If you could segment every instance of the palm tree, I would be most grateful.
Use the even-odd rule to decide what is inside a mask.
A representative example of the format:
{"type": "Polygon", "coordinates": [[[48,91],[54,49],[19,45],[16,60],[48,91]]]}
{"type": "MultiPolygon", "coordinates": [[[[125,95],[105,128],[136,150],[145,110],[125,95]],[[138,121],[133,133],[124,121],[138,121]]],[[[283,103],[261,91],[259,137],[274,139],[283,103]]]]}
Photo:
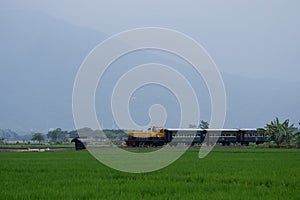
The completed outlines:
{"type": "Polygon", "coordinates": [[[285,142],[289,145],[293,135],[296,129],[293,124],[290,125],[288,119],[281,123],[280,122],[278,118],[277,116],[275,119],[265,126],[266,134],[270,136],[270,140],[275,142],[278,148],[283,142],[285,142]]]}
{"type": "MultiPolygon", "coordinates": [[[[295,134],[294,133],[294,138],[296,146],[299,147],[300,145],[300,130],[299,128],[295,134]]],[[[300,121],[299,124],[300,126],[300,121]]]]}
{"type": "Polygon", "coordinates": [[[298,148],[300,145],[300,132],[297,132],[295,135],[295,143],[298,148]]]}

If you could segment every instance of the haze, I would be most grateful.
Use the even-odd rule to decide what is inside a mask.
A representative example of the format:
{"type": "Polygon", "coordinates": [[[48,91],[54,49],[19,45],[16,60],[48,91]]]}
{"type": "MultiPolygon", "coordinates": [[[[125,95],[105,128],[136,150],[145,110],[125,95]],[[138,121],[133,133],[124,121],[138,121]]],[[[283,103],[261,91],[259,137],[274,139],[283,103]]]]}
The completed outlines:
{"type": "MultiPolygon", "coordinates": [[[[60,127],[64,129],[73,129],[72,108],[72,87],[78,69],[84,58],[97,44],[113,34],[132,28],[153,26],[171,28],[182,32],[190,36],[205,47],[222,73],[226,89],[228,101],[228,109],[225,127],[231,128],[240,127],[260,127],[272,120],[276,115],[283,120],[288,118],[294,123],[298,123],[300,119],[299,101],[300,97],[300,63],[299,59],[300,47],[300,28],[299,24],[300,14],[300,1],[168,1],[32,1],[0,1],[0,23],[1,27],[0,38],[0,89],[1,93],[0,108],[0,128],[8,128],[19,131],[46,131],[51,128],[60,127]]],[[[136,63],[148,62],[152,60],[174,64],[178,61],[150,52],[142,55],[138,62],[133,57],[127,58],[127,63],[136,63]]],[[[142,125],[147,119],[147,113],[140,115],[146,109],[139,104],[138,109],[134,109],[133,113],[142,125]]],[[[109,112],[103,111],[98,114],[105,118],[103,122],[107,128],[115,128],[109,112]]],[[[203,119],[210,120],[208,100],[203,100],[203,119]]],[[[157,101],[147,97],[146,108],[157,101]]],[[[171,112],[176,108],[176,104],[167,108],[171,112]]],[[[176,117],[169,121],[169,126],[174,126],[171,121],[178,121],[176,117]]],[[[148,88],[150,92],[158,92],[153,88],[148,88]]],[[[207,92],[203,92],[203,96],[207,96],[207,92]]]]}

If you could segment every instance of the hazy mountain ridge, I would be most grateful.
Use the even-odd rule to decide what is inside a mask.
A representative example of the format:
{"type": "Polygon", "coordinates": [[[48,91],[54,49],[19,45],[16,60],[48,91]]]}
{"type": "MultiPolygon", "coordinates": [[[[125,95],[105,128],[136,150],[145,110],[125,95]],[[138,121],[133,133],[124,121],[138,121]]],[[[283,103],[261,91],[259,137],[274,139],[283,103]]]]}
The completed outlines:
{"type": "Polygon", "coordinates": [[[78,69],[84,58],[90,50],[107,36],[101,33],[74,26],[39,13],[13,12],[1,12],[0,22],[2,29],[0,36],[0,41],[1,45],[0,50],[1,57],[0,78],[0,91],[4,94],[1,99],[0,110],[0,127],[5,127],[20,130],[28,130],[35,129],[47,131],[42,127],[62,127],[73,128],[71,108],[72,92],[73,83],[78,69]],[[4,23],[6,18],[12,18],[12,24],[4,23]]]}
{"type": "MultiPolygon", "coordinates": [[[[1,12],[0,23],[2,27],[0,34],[1,45],[0,50],[1,57],[0,78],[0,90],[2,94],[0,108],[0,127],[25,131],[30,130],[46,132],[51,128],[58,127],[69,130],[74,129],[72,114],[72,87],[79,67],[86,55],[100,42],[107,38],[105,34],[72,25],[38,13],[1,12]],[[12,24],[5,23],[6,18],[12,18],[12,24]]],[[[227,103],[228,107],[226,127],[250,127],[261,126],[268,122],[276,116],[283,118],[289,118],[296,123],[300,114],[294,111],[298,106],[300,83],[296,79],[291,82],[243,77],[222,72],[228,99],[227,103]]],[[[178,62],[171,59],[153,55],[146,55],[147,59],[139,58],[133,60],[127,59],[126,63],[130,65],[134,63],[146,62],[154,58],[160,63],[172,65],[178,62]]],[[[137,107],[136,117],[142,121],[147,121],[149,117],[144,108],[137,107]]],[[[113,121],[108,117],[106,128],[113,128],[113,121]]],[[[203,119],[209,120],[210,116],[205,106],[203,119]]],[[[146,99],[140,105],[151,105],[153,99],[146,99]]],[[[209,98],[208,92],[197,94],[204,99],[209,98]]],[[[105,103],[109,103],[109,99],[105,99],[105,103]]],[[[112,88],[106,88],[108,93],[112,88]]],[[[204,106],[209,101],[205,100],[204,106]]],[[[108,113],[102,113],[106,117],[108,113]]],[[[183,63],[181,68],[186,67],[183,63]]],[[[200,86],[201,90],[206,87],[200,86]]]]}
{"type": "Polygon", "coordinates": [[[19,135],[15,132],[9,129],[0,129],[0,139],[3,139],[7,141],[18,141],[23,140],[23,137],[19,135]]]}

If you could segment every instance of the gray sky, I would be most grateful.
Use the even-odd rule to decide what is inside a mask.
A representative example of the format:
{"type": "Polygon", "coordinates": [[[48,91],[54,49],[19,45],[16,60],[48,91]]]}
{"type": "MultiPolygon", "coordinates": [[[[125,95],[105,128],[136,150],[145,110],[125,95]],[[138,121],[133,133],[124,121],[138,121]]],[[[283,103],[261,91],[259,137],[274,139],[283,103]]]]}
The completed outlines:
{"type": "Polygon", "coordinates": [[[205,47],[212,56],[218,65],[221,71],[248,76],[278,78],[287,80],[292,80],[297,78],[300,70],[299,66],[300,62],[298,58],[300,42],[300,28],[299,24],[300,12],[300,2],[296,0],[284,1],[279,1],[275,0],[265,1],[256,0],[252,1],[180,1],[169,0],[163,1],[142,1],[138,0],[128,1],[74,1],[70,0],[54,1],[30,1],[2,1],[1,9],[7,9],[33,11],[42,12],[54,17],[76,25],[91,28],[111,35],[132,28],[148,26],[157,26],[171,28],[186,33],[195,39],[205,47]]]}
{"type": "MultiPolygon", "coordinates": [[[[133,28],[152,26],[170,28],[185,33],[204,46],[223,74],[228,98],[227,127],[257,127],[262,126],[277,116],[283,119],[290,118],[293,123],[298,123],[300,116],[298,101],[300,97],[300,61],[299,57],[300,51],[300,1],[279,1],[275,0],[263,1],[258,0],[246,1],[188,1],[160,0],[144,1],[138,0],[126,1],[74,1],[70,0],[50,1],[29,0],[25,1],[4,0],[0,2],[0,24],[3,29],[0,33],[0,56],[1,60],[0,69],[0,90],[3,95],[0,101],[0,128],[10,128],[18,130],[45,130],[56,127],[72,129],[73,125],[71,106],[72,89],[76,73],[82,61],[92,48],[108,36],[133,28]]],[[[149,55],[142,55],[146,58],[126,60],[127,64],[143,61],[150,62],[153,56],[148,59],[149,55]]],[[[203,109],[208,113],[210,107],[203,109]]],[[[209,119],[207,113],[205,120],[209,119]]],[[[164,59],[155,58],[160,61],[164,59]]]]}

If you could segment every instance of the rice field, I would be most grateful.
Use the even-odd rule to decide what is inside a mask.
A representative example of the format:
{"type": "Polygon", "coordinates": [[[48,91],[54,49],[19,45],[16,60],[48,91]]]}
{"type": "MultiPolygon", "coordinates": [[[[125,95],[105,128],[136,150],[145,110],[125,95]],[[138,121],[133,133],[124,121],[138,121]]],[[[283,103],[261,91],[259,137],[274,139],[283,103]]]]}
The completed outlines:
{"type": "Polygon", "coordinates": [[[198,150],[188,150],[181,158],[171,165],[161,170],[145,174],[132,174],[120,172],[109,168],[101,164],[86,151],[33,152],[0,152],[0,199],[300,199],[300,149],[216,149],[204,159],[198,159],[198,150]]]}

